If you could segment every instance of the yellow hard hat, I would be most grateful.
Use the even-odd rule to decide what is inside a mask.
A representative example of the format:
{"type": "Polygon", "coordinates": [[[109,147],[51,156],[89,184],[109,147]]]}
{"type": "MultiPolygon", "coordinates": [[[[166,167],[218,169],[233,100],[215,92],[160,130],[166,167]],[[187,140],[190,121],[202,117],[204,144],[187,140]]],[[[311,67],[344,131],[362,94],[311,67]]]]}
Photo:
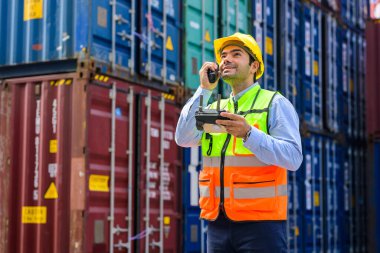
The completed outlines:
{"type": "Polygon", "coordinates": [[[255,39],[251,35],[239,33],[236,33],[228,37],[224,37],[214,40],[214,50],[217,64],[220,64],[221,60],[221,54],[223,49],[227,46],[231,45],[235,45],[241,47],[257,60],[259,63],[259,68],[256,73],[256,80],[262,76],[264,72],[264,62],[263,62],[261,50],[255,39]]]}

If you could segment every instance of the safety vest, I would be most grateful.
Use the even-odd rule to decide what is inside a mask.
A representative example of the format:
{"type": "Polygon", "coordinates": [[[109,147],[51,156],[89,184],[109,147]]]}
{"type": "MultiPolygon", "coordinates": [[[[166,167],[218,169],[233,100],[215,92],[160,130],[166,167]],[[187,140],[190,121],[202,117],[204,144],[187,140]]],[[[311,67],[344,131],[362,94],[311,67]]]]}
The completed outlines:
{"type": "MultiPolygon", "coordinates": [[[[203,133],[202,140],[203,168],[199,176],[200,203],[201,212],[200,217],[207,220],[216,220],[221,209],[228,218],[234,221],[287,220],[287,170],[278,166],[270,165],[263,163],[250,151],[243,146],[242,138],[237,138],[227,133],[203,133]]],[[[248,91],[235,103],[232,98],[221,100],[221,109],[244,116],[249,124],[268,134],[268,126],[269,108],[276,93],[263,89],[258,85],[248,91]]],[[[217,103],[213,103],[210,107],[215,110],[217,103]]]]}

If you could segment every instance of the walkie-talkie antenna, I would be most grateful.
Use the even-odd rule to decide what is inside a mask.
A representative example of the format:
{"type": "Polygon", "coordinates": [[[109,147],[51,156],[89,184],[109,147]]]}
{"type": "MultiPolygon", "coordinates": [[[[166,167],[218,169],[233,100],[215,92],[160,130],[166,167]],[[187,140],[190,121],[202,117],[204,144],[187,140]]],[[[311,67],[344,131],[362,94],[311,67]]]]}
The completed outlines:
{"type": "Polygon", "coordinates": [[[199,112],[202,112],[203,110],[203,95],[200,95],[200,101],[199,108],[199,112]]]}
{"type": "Polygon", "coordinates": [[[221,94],[218,94],[217,105],[217,110],[219,113],[220,109],[220,106],[221,94]]]}

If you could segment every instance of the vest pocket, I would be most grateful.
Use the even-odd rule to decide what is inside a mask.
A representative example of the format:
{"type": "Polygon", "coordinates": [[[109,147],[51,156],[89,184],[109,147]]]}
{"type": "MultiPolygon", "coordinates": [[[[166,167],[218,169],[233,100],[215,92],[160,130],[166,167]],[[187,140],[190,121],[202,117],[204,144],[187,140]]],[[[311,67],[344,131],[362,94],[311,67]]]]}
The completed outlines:
{"type": "Polygon", "coordinates": [[[276,206],[276,183],[274,175],[254,176],[250,176],[238,174],[232,174],[230,178],[231,195],[230,198],[231,208],[236,211],[249,211],[273,211],[276,206]]]}
{"type": "Polygon", "coordinates": [[[199,189],[200,193],[199,204],[200,208],[206,210],[213,210],[215,206],[215,188],[214,184],[213,173],[202,171],[200,171],[199,178],[199,189]]]}

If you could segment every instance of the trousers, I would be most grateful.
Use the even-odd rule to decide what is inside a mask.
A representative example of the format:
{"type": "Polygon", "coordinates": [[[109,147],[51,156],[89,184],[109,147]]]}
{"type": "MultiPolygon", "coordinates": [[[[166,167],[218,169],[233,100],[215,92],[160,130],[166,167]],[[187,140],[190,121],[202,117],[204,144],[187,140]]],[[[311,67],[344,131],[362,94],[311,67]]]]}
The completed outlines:
{"type": "Polygon", "coordinates": [[[217,219],[208,223],[207,238],[207,252],[210,253],[287,253],[287,238],[286,221],[268,221],[236,222],[229,220],[221,211],[217,219]]]}

